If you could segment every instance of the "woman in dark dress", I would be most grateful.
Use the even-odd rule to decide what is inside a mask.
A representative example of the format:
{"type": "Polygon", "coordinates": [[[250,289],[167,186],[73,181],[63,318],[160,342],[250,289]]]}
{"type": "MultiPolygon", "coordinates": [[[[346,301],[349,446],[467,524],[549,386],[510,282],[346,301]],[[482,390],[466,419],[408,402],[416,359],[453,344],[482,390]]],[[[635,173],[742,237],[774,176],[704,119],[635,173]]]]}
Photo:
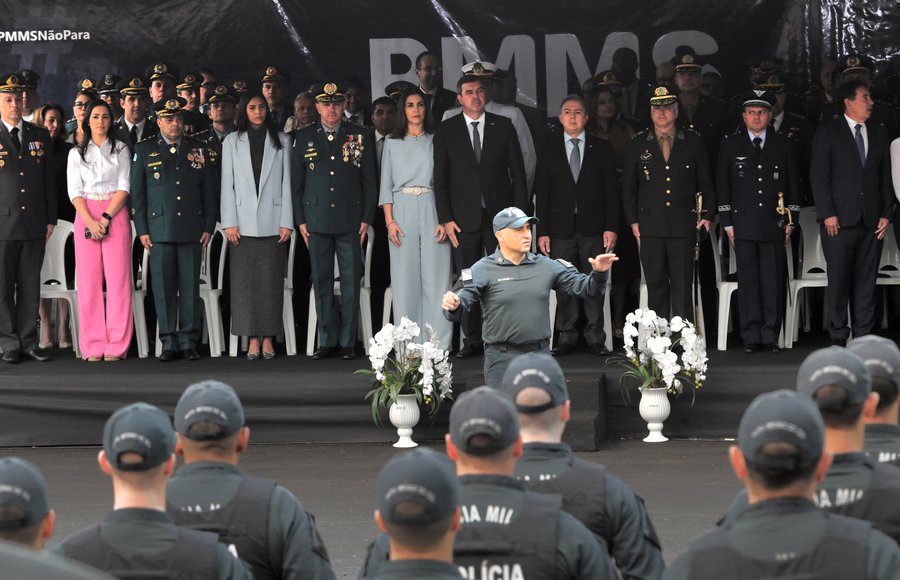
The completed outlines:
{"type": "MultiPolygon", "coordinates": [[[[49,158],[56,179],[58,220],[74,221],[75,211],[68,198],[66,178],[66,162],[72,145],[66,141],[67,136],[64,124],[64,111],[61,105],[50,103],[41,106],[34,111],[34,124],[45,128],[50,132],[52,154],[49,158]]],[[[53,347],[51,312],[52,299],[43,299],[40,303],[39,313],[41,330],[39,348],[44,349],[53,347]]],[[[64,300],[57,300],[58,307],[56,334],[59,348],[71,348],[71,342],[68,337],[68,322],[69,318],[68,303],[64,300]]],[[[71,242],[66,245],[66,275],[69,280],[74,280],[74,246],[71,242]]]]}
{"type": "Polygon", "coordinates": [[[275,358],[273,337],[281,333],[286,257],[285,243],[289,241],[294,228],[290,178],[290,138],[276,128],[261,92],[251,91],[241,96],[236,119],[237,130],[229,134],[222,143],[221,222],[225,237],[230,244],[231,332],[236,335],[249,337],[248,360],[275,358]]]}

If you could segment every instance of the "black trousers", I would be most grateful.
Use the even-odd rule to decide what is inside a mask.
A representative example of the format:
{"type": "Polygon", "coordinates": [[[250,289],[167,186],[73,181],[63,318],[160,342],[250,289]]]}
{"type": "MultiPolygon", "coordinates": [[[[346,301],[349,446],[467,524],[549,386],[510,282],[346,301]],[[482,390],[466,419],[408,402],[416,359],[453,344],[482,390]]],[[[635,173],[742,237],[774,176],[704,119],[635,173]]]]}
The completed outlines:
{"type": "MultiPolygon", "coordinates": [[[[453,249],[454,273],[459,274],[462,269],[469,268],[488,253],[494,251],[498,245],[493,230],[492,222],[493,216],[489,216],[484,208],[482,208],[481,230],[475,231],[457,232],[459,246],[453,249]]],[[[481,348],[483,344],[482,337],[482,314],[480,304],[474,304],[461,318],[462,329],[465,334],[464,345],[476,348],[481,348]]]]}
{"type": "Polygon", "coordinates": [[[40,297],[40,276],[45,250],[45,239],[37,240],[0,240],[0,266],[2,273],[0,284],[0,348],[5,352],[18,350],[28,352],[37,348],[37,338],[38,312],[40,297]]]}
{"type": "Polygon", "coordinates": [[[854,337],[870,334],[874,326],[876,276],[883,243],[877,239],[874,229],[861,224],[850,227],[841,227],[836,236],[828,236],[824,224],[820,224],[820,230],[823,252],[827,265],[827,305],[830,322],[829,331],[831,339],[848,340],[851,329],[847,319],[848,303],[852,312],[852,330],[854,337]]]}
{"type": "Polygon", "coordinates": [[[694,317],[692,298],[694,238],[656,237],[641,236],[640,255],[648,291],[648,306],[660,316],[669,319],[674,316],[679,316],[693,323],[694,317]]]}
{"type": "Polygon", "coordinates": [[[744,240],[736,238],[735,247],[737,263],[738,299],[741,336],[745,345],[764,345],[777,344],[785,309],[786,251],[783,242],[761,242],[744,240]]]}
{"type": "MultiPolygon", "coordinates": [[[[587,298],[581,299],[559,291],[557,295],[557,304],[556,329],[559,333],[559,344],[576,344],[578,340],[577,324],[579,315],[579,304],[583,302],[586,320],[584,331],[585,339],[589,345],[597,343],[604,344],[605,338],[603,312],[603,299],[587,298]]],[[[551,258],[569,261],[582,273],[590,273],[592,269],[588,259],[603,253],[603,236],[584,236],[576,233],[575,238],[551,238],[551,258]]]]}
{"type": "Polygon", "coordinates": [[[320,347],[352,347],[356,345],[359,319],[360,281],[363,275],[362,253],[358,234],[354,232],[341,234],[327,234],[310,232],[310,252],[312,279],[315,295],[316,314],[318,319],[318,338],[320,347]],[[340,275],[340,314],[337,309],[334,292],[334,266],[336,258],[340,275]]]}
{"type": "Polygon", "coordinates": [[[202,308],[199,292],[202,245],[198,241],[181,243],[169,242],[155,242],[149,254],[149,266],[152,273],[151,280],[160,338],[164,350],[180,351],[187,349],[196,349],[201,338],[202,324],[201,314],[202,308]]]}

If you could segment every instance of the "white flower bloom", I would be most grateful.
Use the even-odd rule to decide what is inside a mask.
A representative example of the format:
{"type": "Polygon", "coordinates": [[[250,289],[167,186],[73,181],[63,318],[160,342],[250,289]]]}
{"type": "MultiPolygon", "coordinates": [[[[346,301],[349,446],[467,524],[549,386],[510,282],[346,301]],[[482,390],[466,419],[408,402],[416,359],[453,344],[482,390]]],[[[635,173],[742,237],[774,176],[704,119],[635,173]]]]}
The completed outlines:
{"type": "Polygon", "coordinates": [[[685,321],[679,316],[677,316],[672,319],[670,327],[673,332],[681,332],[685,325],[685,321]]]}

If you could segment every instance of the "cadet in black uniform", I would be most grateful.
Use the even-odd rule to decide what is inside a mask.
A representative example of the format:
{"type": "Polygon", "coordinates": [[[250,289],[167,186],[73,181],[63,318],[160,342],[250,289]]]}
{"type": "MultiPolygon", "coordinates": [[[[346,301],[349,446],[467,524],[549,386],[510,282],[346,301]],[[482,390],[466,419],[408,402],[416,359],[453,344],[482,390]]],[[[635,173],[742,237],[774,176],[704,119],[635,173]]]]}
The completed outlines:
{"type": "Polygon", "coordinates": [[[4,564],[0,568],[0,580],[16,580],[29,579],[52,580],[113,580],[111,576],[106,575],[95,569],[63,558],[48,554],[38,553],[10,543],[0,542],[0,560],[4,564]]]}
{"type": "Polygon", "coordinates": [[[604,466],[575,457],[569,445],[561,441],[571,411],[569,397],[562,369],[552,356],[536,353],[526,353],[513,360],[504,374],[501,389],[516,403],[523,442],[523,455],[516,461],[515,474],[528,490],[562,495],[563,509],[577,518],[596,536],[603,549],[608,548],[623,579],[650,580],[660,578],[665,568],[659,541],[642,501],[623,481],[607,472],[604,466]]]}
{"type": "Polygon", "coordinates": [[[703,138],[696,131],[675,127],[678,116],[677,99],[664,85],[656,88],[649,100],[652,128],[634,135],[628,145],[623,170],[622,186],[624,214],[638,242],[648,295],[649,308],[665,318],[676,315],[694,322],[691,289],[695,240],[699,228],[709,229],[716,205],[709,159],[703,138]],[[699,222],[696,210],[697,195],[702,196],[702,209],[699,222]]]}
{"type": "Polygon", "coordinates": [[[878,403],[874,415],[866,418],[864,450],[872,461],[887,463],[900,467],[900,427],[897,422],[900,411],[900,349],[893,340],[874,335],[867,335],[849,341],[846,348],[863,359],[871,375],[873,392],[878,393],[878,403]]]}
{"type": "Polygon", "coordinates": [[[215,534],[179,528],[165,511],[166,483],[175,468],[175,439],[168,416],[161,410],[145,403],[137,403],[118,409],[107,421],[103,434],[103,448],[98,458],[101,471],[112,478],[116,503],[125,501],[122,496],[127,495],[127,507],[115,509],[98,525],[72,535],[53,549],[56,553],[79,561],[116,576],[148,578],[193,578],[252,579],[248,568],[219,543],[215,534]]]}
{"type": "Polygon", "coordinates": [[[450,580],[464,578],[452,563],[454,539],[460,527],[459,486],[453,463],[446,457],[430,449],[422,448],[397,455],[386,464],[378,475],[375,520],[380,530],[390,538],[390,561],[381,563],[372,579],[385,580],[450,580]]]}
{"type": "Polygon", "coordinates": [[[591,269],[590,274],[581,274],[576,267],[562,259],[552,260],[543,255],[531,253],[531,224],[538,219],[527,215],[519,208],[512,207],[501,210],[493,217],[493,229],[498,242],[498,249],[492,254],[479,260],[471,268],[462,270],[463,288],[457,293],[449,291],[443,296],[442,307],[445,318],[455,321],[479,303],[483,314],[483,335],[485,343],[484,372],[486,384],[498,387],[507,365],[516,356],[524,352],[550,352],[548,347],[551,330],[549,320],[549,297],[551,289],[580,297],[589,297],[602,302],[609,269],[618,258],[612,253],[601,254],[588,259],[591,269]]]}
{"type": "Polygon", "coordinates": [[[670,60],[675,69],[674,81],[677,89],[679,114],[675,122],[679,128],[696,130],[703,138],[711,164],[717,157],[717,151],[721,138],[726,132],[728,115],[726,102],[700,94],[701,72],[702,68],[697,55],[689,46],[670,60]]]}
{"type": "MultiPolygon", "coordinates": [[[[589,530],[563,509],[561,496],[526,491],[522,483],[514,479],[515,461],[523,452],[516,409],[506,395],[489,387],[479,387],[460,396],[451,408],[450,431],[446,436],[447,454],[455,463],[460,482],[461,527],[454,545],[454,561],[466,579],[485,580],[500,578],[526,578],[530,580],[572,578],[599,580],[615,578],[608,555],[589,530]]],[[[387,541],[381,537],[371,546],[362,573],[373,576],[381,562],[387,558],[387,541]]]]}
{"type": "Polygon", "coordinates": [[[810,499],[829,466],[830,455],[823,451],[824,426],[815,406],[806,395],[786,390],[759,395],[744,413],[738,430],[738,445],[729,447],[729,458],[735,474],[742,480],[751,499],[751,505],[731,520],[690,543],[686,551],[676,558],[662,578],[669,580],[718,580],[724,578],[814,578],[818,580],[866,579],[870,580],[895,579],[900,568],[900,548],[870,524],[819,510],[810,499]]]}
{"type": "Polygon", "coordinates": [[[56,513],[50,509],[46,482],[40,470],[31,462],[15,457],[5,457],[0,460],[0,540],[16,543],[39,551],[43,549],[46,542],[53,533],[56,513]]]}
{"type": "MultiPolygon", "coordinates": [[[[807,357],[800,367],[797,378],[797,390],[801,393],[811,396],[818,407],[827,428],[825,434],[825,451],[833,456],[833,461],[824,478],[817,486],[813,498],[817,506],[829,512],[871,522],[872,526],[900,543],[900,470],[894,466],[873,461],[863,452],[865,419],[874,416],[878,396],[872,392],[870,374],[863,360],[857,355],[842,347],[830,347],[815,351],[807,357]]],[[[735,501],[725,521],[732,518],[746,506],[747,496],[741,493],[735,501]]]]}
{"type": "Polygon", "coordinates": [[[746,353],[761,351],[779,352],[778,339],[785,309],[787,261],[785,243],[792,233],[792,222],[789,216],[799,213],[799,172],[792,144],[788,138],[771,130],[769,123],[775,98],[771,92],[756,90],[745,92],[742,100],[744,128],[735,133],[724,137],[720,148],[716,177],[719,215],[723,226],[736,251],[740,329],[746,353]]]}
{"type": "Polygon", "coordinates": [[[176,405],[174,419],[177,434],[176,453],[183,456],[185,463],[170,480],[167,490],[167,510],[178,526],[217,533],[220,541],[251,567],[255,580],[278,579],[332,580],[334,576],[325,547],[316,528],[314,519],[288,490],[271,481],[246,475],[237,466],[240,456],[248,446],[250,433],[240,401],[231,386],[217,381],[205,381],[187,387],[176,405]]]}

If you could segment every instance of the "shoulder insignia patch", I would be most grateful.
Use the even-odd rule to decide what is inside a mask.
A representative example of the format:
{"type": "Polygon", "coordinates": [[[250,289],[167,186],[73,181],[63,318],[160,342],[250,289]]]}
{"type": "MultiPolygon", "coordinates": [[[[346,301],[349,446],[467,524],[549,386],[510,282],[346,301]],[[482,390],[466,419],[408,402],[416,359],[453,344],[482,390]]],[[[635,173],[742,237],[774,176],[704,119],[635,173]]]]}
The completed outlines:
{"type": "Polygon", "coordinates": [[[471,286],[473,283],[473,278],[471,268],[462,269],[460,275],[460,279],[464,286],[471,286]]]}
{"type": "Polygon", "coordinates": [[[556,260],[556,261],[563,265],[565,268],[570,269],[574,269],[575,267],[572,263],[560,258],[556,260]]]}

